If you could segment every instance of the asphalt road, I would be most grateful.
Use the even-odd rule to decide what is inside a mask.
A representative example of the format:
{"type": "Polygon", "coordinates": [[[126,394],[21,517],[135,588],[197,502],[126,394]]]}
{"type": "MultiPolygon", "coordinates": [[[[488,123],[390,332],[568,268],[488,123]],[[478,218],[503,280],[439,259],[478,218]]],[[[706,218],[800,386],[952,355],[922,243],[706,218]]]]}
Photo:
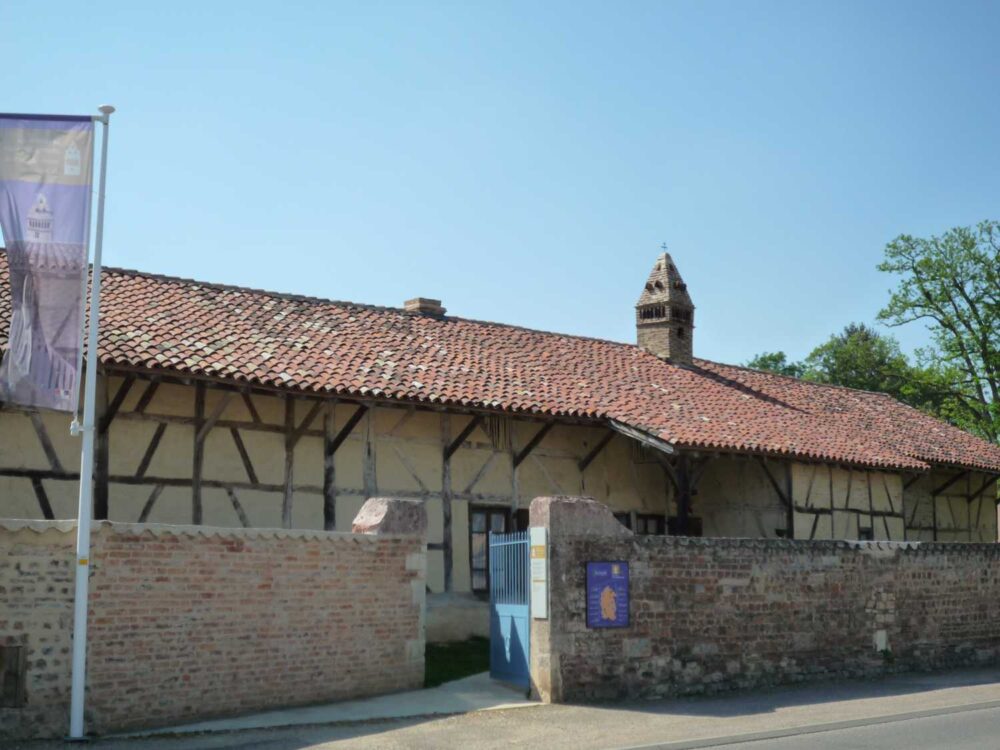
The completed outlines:
{"type": "Polygon", "coordinates": [[[1000,707],[959,712],[927,717],[806,734],[790,737],[722,745],[715,744],[701,747],[724,747],[728,750],[830,750],[939,750],[995,750],[1000,747],[1000,707]]]}

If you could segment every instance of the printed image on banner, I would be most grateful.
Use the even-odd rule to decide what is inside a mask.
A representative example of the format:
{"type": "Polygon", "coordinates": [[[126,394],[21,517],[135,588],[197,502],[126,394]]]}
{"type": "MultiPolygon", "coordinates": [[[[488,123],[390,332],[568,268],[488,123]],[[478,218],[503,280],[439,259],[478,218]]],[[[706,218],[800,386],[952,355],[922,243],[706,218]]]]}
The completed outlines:
{"type": "Polygon", "coordinates": [[[9,322],[0,333],[3,357],[0,367],[0,401],[64,411],[73,410],[79,381],[78,363],[82,340],[81,304],[85,281],[92,183],[94,127],[90,117],[56,117],[0,114],[0,220],[6,251],[6,263],[0,263],[0,282],[9,284],[10,302],[9,322]]]}

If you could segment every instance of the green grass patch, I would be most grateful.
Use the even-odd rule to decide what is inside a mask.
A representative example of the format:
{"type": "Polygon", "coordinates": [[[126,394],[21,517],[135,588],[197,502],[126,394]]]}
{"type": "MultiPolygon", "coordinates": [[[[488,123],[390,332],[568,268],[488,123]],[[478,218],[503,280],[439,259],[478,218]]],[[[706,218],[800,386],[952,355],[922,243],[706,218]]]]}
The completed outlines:
{"type": "Polygon", "coordinates": [[[433,644],[427,644],[425,650],[425,687],[434,687],[444,683],[489,670],[489,638],[473,637],[464,641],[433,644]]]}

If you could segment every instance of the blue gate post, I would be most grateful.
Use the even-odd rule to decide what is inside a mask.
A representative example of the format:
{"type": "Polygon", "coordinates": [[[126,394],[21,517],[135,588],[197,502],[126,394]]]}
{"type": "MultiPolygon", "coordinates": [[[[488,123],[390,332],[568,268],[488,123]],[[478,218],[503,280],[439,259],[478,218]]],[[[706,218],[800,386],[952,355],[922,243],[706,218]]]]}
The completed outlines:
{"type": "Polygon", "coordinates": [[[530,584],[529,535],[526,531],[506,534],[489,533],[490,588],[490,674],[493,678],[526,688],[530,686],[530,584]]]}

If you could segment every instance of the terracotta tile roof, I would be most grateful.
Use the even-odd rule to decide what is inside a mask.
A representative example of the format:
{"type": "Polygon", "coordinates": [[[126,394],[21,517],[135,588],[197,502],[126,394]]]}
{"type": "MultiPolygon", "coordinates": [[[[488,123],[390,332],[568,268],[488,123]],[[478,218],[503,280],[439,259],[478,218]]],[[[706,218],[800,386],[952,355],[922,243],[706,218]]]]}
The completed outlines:
{"type": "MultiPolygon", "coordinates": [[[[617,421],[678,446],[780,455],[865,466],[921,470],[934,462],[1000,472],[1000,448],[898,403],[886,395],[807,383],[795,379],[702,360],[687,368],[669,364],[632,345],[452,317],[434,317],[400,310],[280,294],[112,269],[105,271],[100,348],[104,364],[173,371],[312,392],[495,409],[509,412],[617,421]]],[[[7,335],[9,307],[6,255],[0,253],[0,337],[7,335]]]]}

